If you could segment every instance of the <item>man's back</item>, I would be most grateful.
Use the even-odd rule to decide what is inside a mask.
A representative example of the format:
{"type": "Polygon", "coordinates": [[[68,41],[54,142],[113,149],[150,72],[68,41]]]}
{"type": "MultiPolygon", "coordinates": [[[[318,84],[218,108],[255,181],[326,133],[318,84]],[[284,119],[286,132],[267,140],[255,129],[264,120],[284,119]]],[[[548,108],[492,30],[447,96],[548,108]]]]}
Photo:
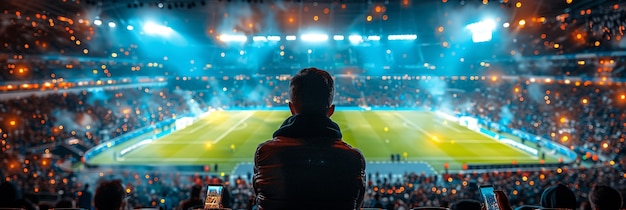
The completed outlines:
{"type": "Polygon", "coordinates": [[[258,196],[257,200],[260,208],[267,209],[320,209],[353,209],[361,203],[364,190],[364,174],[365,162],[362,155],[358,150],[354,149],[339,139],[300,139],[279,136],[262,144],[257,149],[254,186],[258,196]]]}
{"type": "Polygon", "coordinates": [[[336,107],[332,103],[334,95],[334,80],[328,72],[314,68],[307,68],[298,72],[290,81],[290,95],[289,108],[292,115],[283,122],[279,129],[272,134],[273,139],[260,144],[255,153],[254,178],[253,183],[259,209],[359,209],[362,202],[365,188],[364,176],[365,166],[365,160],[360,151],[351,147],[341,140],[342,136],[339,126],[330,119],[336,107]]]}

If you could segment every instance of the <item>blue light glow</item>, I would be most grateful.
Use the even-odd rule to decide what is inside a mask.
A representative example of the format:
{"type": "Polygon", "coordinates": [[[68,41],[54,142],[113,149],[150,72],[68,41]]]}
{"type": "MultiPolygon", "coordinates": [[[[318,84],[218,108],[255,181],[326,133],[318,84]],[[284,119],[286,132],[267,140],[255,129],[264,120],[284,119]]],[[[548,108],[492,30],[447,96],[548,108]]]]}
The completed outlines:
{"type": "Polygon", "coordinates": [[[148,23],[143,26],[143,28],[144,32],[151,35],[155,35],[168,36],[172,34],[173,33],[173,29],[169,27],[161,25],[156,24],[151,22],[148,23]]]}
{"type": "Polygon", "coordinates": [[[288,35],[287,37],[286,35],[286,40],[291,41],[296,40],[296,36],[294,35],[288,35]]]}
{"type": "Polygon", "coordinates": [[[272,41],[280,41],[281,39],[281,37],[279,36],[267,36],[267,40],[272,41]]]}
{"type": "Polygon", "coordinates": [[[301,37],[302,41],[309,42],[323,42],[328,40],[328,35],[324,34],[302,34],[301,37]]]}
{"type": "Polygon", "coordinates": [[[356,44],[357,44],[363,41],[363,37],[359,35],[350,35],[348,38],[351,43],[356,44]]]}
{"type": "Polygon", "coordinates": [[[390,40],[415,40],[417,39],[417,35],[413,34],[403,34],[401,35],[390,35],[387,37],[389,41],[390,40]]]}
{"type": "Polygon", "coordinates": [[[219,36],[219,40],[220,40],[224,42],[245,42],[247,41],[247,37],[244,35],[235,35],[223,34],[219,36]]]}
{"type": "Polygon", "coordinates": [[[475,43],[491,41],[492,37],[493,30],[495,30],[496,24],[494,20],[488,19],[489,20],[484,20],[479,22],[470,24],[465,27],[472,32],[472,41],[475,43]]]}
{"type": "Polygon", "coordinates": [[[264,36],[254,36],[252,37],[253,41],[258,42],[266,42],[269,40],[264,36]]]}
{"type": "Polygon", "coordinates": [[[380,36],[375,35],[371,35],[367,37],[368,40],[373,41],[379,41],[381,39],[380,36]]]}

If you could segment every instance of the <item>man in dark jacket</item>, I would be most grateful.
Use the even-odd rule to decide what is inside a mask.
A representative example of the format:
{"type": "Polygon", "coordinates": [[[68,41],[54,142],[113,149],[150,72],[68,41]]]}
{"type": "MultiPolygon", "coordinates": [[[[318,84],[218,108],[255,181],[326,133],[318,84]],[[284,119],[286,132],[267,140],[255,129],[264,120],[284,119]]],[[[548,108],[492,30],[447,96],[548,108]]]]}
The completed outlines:
{"type": "Polygon", "coordinates": [[[335,107],[332,103],[334,94],[334,81],[328,72],[313,68],[300,70],[290,81],[290,98],[289,107],[292,114],[273,135],[274,138],[259,145],[255,154],[254,178],[253,183],[259,209],[359,209],[363,200],[365,188],[365,160],[360,151],[343,142],[339,126],[330,119],[335,107]]]}

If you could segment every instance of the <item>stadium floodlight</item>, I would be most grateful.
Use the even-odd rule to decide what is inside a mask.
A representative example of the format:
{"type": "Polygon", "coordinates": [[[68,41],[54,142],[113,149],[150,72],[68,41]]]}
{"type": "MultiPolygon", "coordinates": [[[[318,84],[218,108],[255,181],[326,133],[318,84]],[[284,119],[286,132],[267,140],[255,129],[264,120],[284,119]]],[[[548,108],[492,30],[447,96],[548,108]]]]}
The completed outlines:
{"type": "Polygon", "coordinates": [[[130,31],[134,30],[134,26],[130,25],[129,25],[125,28],[130,31]]]}
{"type": "Polygon", "coordinates": [[[344,40],[344,36],[342,35],[334,35],[333,38],[334,40],[339,41],[340,41],[344,40]]]}
{"type": "Polygon", "coordinates": [[[380,36],[375,35],[371,35],[367,37],[367,40],[374,41],[378,41],[380,40],[380,36]]]}
{"type": "Polygon", "coordinates": [[[296,40],[296,36],[294,35],[287,35],[286,38],[286,40],[291,41],[296,40]]]}
{"type": "Polygon", "coordinates": [[[474,43],[485,42],[490,41],[492,38],[492,33],[494,29],[495,31],[496,24],[494,20],[488,19],[489,20],[484,20],[479,22],[470,24],[465,27],[472,32],[472,40],[474,43]]]}
{"type": "Polygon", "coordinates": [[[391,41],[398,40],[415,40],[417,39],[417,35],[413,34],[403,34],[401,35],[388,35],[387,39],[391,41]]]}
{"type": "Polygon", "coordinates": [[[219,36],[218,39],[224,42],[246,42],[248,38],[244,35],[235,35],[223,34],[219,36]]]}
{"type": "Polygon", "coordinates": [[[267,40],[272,41],[280,41],[281,39],[281,37],[279,36],[267,36],[267,40]]]}
{"type": "Polygon", "coordinates": [[[116,23],[114,22],[109,22],[108,25],[110,28],[115,28],[116,27],[116,23]]]}
{"type": "Polygon", "coordinates": [[[324,34],[302,34],[301,37],[302,41],[309,42],[323,42],[328,40],[328,35],[324,34]]]}
{"type": "Polygon", "coordinates": [[[102,25],[102,21],[103,20],[97,19],[93,21],[93,24],[97,26],[98,26],[102,25]]]}
{"type": "Polygon", "coordinates": [[[252,37],[253,41],[258,42],[266,42],[269,40],[264,36],[254,36],[252,37]]]}
{"type": "Polygon", "coordinates": [[[144,32],[148,34],[153,35],[169,36],[173,31],[173,29],[169,27],[161,25],[156,24],[151,22],[148,23],[143,26],[143,28],[144,32]]]}
{"type": "Polygon", "coordinates": [[[363,41],[363,37],[359,35],[350,35],[348,38],[351,43],[356,44],[357,44],[363,41]]]}

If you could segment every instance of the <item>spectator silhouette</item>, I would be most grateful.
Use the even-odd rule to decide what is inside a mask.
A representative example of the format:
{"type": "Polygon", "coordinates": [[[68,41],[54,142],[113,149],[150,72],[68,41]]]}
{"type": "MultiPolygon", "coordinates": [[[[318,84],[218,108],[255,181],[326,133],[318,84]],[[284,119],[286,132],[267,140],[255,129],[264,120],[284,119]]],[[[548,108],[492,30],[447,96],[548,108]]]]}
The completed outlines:
{"type": "Polygon", "coordinates": [[[105,181],[100,183],[96,190],[94,198],[94,205],[96,210],[119,210],[123,207],[126,195],[124,188],[120,180],[114,180],[110,181],[105,181]]]}
{"type": "Polygon", "coordinates": [[[0,207],[5,208],[14,208],[19,206],[18,201],[18,191],[16,187],[12,184],[8,182],[1,181],[0,184],[0,207]]]}
{"type": "Polygon", "coordinates": [[[342,141],[342,136],[339,126],[329,118],[336,108],[333,103],[334,89],[334,80],[328,72],[313,68],[308,68],[298,72],[290,81],[290,99],[289,106],[292,116],[285,120],[281,126],[273,135],[273,139],[260,144],[256,151],[254,159],[254,190],[257,195],[257,202],[259,209],[360,209],[365,191],[365,160],[361,152],[342,141]]]}
{"type": "Polygon", "coordinates": [[[481,204],[479,201],[468,199],[463,199],[451,204],[453,205],[449,208],[452,210],[481,210],[482,208],[481,204]]]}
{"type": "Polygon", "coordinates": [[[569,188],[562,184],[556,184],[558,185],[551,186],[545,189],[542,194],[540,200],[540,205],[544,208],[561,208],[576,209],[577,204],[576,199],[574,192],[569,189],[569,188]]]}
{"type": "Polygon", "coordinates": [[[190,196],[189,198],[180,202],[179,207],[180,210],[186,210],[196,208],[202,208],[203,206],[203,199],[201,198],[202,186],[198,185],[194,185],[191,189],[190,196]]]}
{"type": "Polygon", "coordinates": [[[0,181],[0,208],[19,208],[29,210],[38,208],[28,200],[24,199],[20,199],[20,195],[18,190],[16,186],[8,182],[0,181]]]}
{"type": "Polygon", "coordinates": [[[91,204],[92,206],[92,194],[89,190],[89,184],[85,184],[84,188],[78,195],[77,203],[77,207],[90,210],[91,208],[92,210],[91,204]]]}
{"type": "Polygon", "coordinates": [[[621,195],[618,191],[611,187],[602,185],[598,185],[593,188],[589,194],[589,199],[592,210],[617,210],[622,208],[623,203],[623,199],[621,195]]]}
{"type": "Polygon", "coordinates": [[[76,207],[73,199],[72,199],[68,197],[64,197],[56,203],[54,207],[57,208],[62,208],[69,209],[74,208],[76,207]]]}

